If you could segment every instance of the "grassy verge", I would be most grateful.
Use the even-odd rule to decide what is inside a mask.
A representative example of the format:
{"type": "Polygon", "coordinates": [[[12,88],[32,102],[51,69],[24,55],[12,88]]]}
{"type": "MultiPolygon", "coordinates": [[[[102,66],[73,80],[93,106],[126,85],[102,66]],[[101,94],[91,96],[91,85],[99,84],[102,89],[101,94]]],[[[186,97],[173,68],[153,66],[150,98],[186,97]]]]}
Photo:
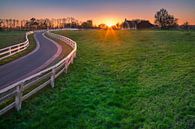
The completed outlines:
{"type": "Polygon", "coordinates": [[[67,36],[74,40],[78,43],[78,53],[77,58],[74,63],[70,68],[68,74],[63,74],[57,79],[55,89],[47,89],[36,97],[24,103],[21,111],[8,114],[1,116],[0,121],[1,128],[66,128],[95,128],[124,128],[122,129],[149,128],[157,129],[164,128],[190,129],[195,127],[195,69],[195,32],[165,31],[62,31],[57,33],[67,36]]]}
{"type": "Polygon", "coordinates": [[[29,47],[27,49],[16,54],[4,59],[0,61],[0,66],[10,62],[19,58],[26,55],[35,49],[36,45],[36,42],[34,38],[33,34],[32,34],[28,36],[30,43],[29,47]]]}
{"type": "Polygon", "coordinates": [[[25,41],[25,31],[0,31],[0,49],[3,48],[16,44],[20,43],[21,42],[25,41]]]}

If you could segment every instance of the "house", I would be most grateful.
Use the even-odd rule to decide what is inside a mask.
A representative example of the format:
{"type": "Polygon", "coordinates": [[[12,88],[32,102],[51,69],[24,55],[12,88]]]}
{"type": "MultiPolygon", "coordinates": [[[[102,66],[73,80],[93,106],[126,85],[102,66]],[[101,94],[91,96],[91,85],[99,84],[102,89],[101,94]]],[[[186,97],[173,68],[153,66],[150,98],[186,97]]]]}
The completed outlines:
{"type": "Polygon", "coordinates": [[[123,29],[135,29],[133,30],[142,29],[147,29],[154,28],[154,25],[152,24],[147,20],[138,20],[140,19],[136,20],[130,20],[132,21],[125,19],[125,22],[124,20],[122,27],[123,25],[123,29]]]}

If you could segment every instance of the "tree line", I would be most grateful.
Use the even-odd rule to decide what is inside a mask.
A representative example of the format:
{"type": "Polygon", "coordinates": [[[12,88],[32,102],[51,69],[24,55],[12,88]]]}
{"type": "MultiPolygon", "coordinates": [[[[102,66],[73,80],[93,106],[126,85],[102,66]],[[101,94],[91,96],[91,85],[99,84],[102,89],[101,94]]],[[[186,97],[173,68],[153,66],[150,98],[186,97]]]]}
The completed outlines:
{"type": "Polygon", "coordinates": [[[65,28],[86,28],[88,29],[93,28],[93,22],[92,20],[88,20],[83,22],[79,22],[78,20],[73,18],[74,17],[67,17],[69,18],[55,19],[40,19],[32,18],[29,20],[21,20],[11,19],[0,19],[0,30],[31,30],[48,29],[65,28]]]}

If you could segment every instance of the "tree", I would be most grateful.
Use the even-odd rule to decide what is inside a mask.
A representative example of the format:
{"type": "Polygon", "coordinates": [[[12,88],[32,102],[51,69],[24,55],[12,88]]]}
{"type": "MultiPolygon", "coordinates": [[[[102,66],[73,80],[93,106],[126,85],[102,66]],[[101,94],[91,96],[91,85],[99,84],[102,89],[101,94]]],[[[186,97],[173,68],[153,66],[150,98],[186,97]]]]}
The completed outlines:
{"type": "Polygon", "coordinates": [[[122,27],[121,28],[122,24],[118,23],[117,22],[116,27],[117,29],[121,29],[122,27]]]}
{"type": "Polygon", "coordinates": [[[182,26],[183,26],[183,29],[188,30],[190,29],[189,22],[185,22],[182,26]]]}
{"type": "Polygon", "coordinates": [[[87,21],[82,23],[81,26],[84,28],[88,28],[86,29],[93,28],[93,24],[92,20],[87,20],[87,21]]]}
{"type": "Polygon", "coordinates": [[[162,8],[161,10],[160,8],[160,12],[159,10],[155,15],[155,23],[162,29],[168,29],[176,27],[178,24],[177,25],[177,20],[174,16],[169,14],[167,10],[162,8]]]}
{"type": "Polygon", "coordinates": [[[2,19],[0,19],[0,30],[2,30],[3,26],[2,28],[2,23],[3,23],[2,19]]]}
{"type": "Polygon", "coordinates": [[[108,28],[107,25],[102,23],[102,25],[101,23],[98,27],[101,29],[107,29],[108,28]]]}
{"type": "Polygon", "coordinates": [[[39,24],[38,23],[36,19],[35,18],[31,18],[30,21],[27,22],[26,25],[29,30],[36,30],[37,29],[39,24]]]}
{"type": "Polygon", "coordinates": [[[9,29],[12,28],[12,19],[9,19],[8,21],[8,25],[9,27],[8,26],[9,29]]]}

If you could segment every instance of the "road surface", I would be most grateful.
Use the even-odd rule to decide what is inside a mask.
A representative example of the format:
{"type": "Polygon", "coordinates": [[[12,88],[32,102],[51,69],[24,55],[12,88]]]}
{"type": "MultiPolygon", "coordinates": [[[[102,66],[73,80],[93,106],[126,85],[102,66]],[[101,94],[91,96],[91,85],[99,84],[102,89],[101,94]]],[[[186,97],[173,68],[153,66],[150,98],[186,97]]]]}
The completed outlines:
{"type": "Polygon", "coordinates": [[[35,36],[36,41],[37,45],[36,49],[27,55],[14,61],[9,63],[2,66],[0,66],[0,89],[4,88],[10,85],[27,77],[43,69],[53,62],[60,54],[61,52],[61,47],[53,42],[47,39],[43,34],[45,32],[35,32],[34,36],[35,36]]]}

